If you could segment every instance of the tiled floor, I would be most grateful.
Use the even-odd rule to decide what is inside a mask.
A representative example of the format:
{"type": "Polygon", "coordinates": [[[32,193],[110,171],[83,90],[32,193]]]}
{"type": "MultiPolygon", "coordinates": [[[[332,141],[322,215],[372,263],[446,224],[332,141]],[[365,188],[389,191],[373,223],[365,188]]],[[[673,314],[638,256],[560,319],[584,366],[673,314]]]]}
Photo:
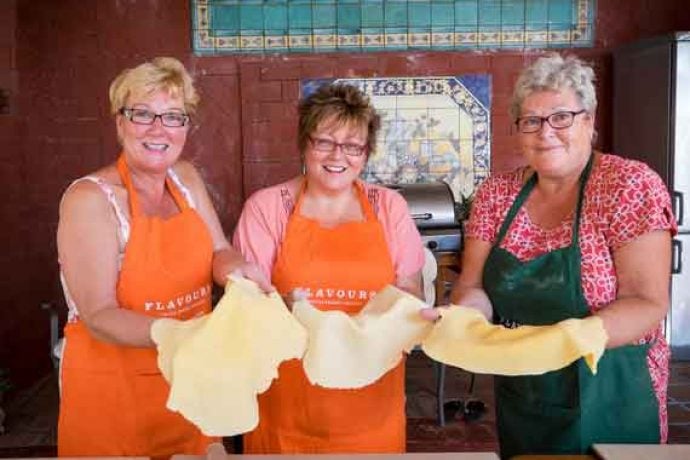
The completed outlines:
{"type": "Polygon", "coordinates": [[[669,443],[690,443],[690,361],[672,363],[671,370],[671,378],[669,386],[669,398],[668,402],[669,420],[669,443]]]}
{"type": "MultiPolygon", "coordinates": [[[[433,363],[421,353],[415,352],[408,360],[408,451],[467,451],[496,450],[496,438],[494,424],[492,380],[490,376],[477,376],[473,393],[468,395],[470,381],[469,374],[457,369],[447,368],[446,381],[446,399],[451,400],[480,400],[486,407],[486,411],[473,421],[464,420],[461,413],[456,415],[457,403],[446,404],[447,424],[443,427],[438,426],[436,418],[436,395],[433,363]]],[[[51,375],[44,378],[29,390],[15,395],[3,404],[8,415],[5,421],[6,432],[0,436],[0,457],[54,456],[58,398],[55,378],[51,375]]],[[[669,391],[669,414],[670,418],[669,443],[690,443],[690,362],[677,362],[672,364],[672,375],[669,391]]]]}
{"type": "Polygon", "coordinates": [[[55,456],[57,409],[59,399],[55,376],[51,374],[42,379],[31,388],[18,394],[13,394],[3,403],[3,407],[7,414],[4,423],[5,433],[0,435],[0,457],[55,456]]]}

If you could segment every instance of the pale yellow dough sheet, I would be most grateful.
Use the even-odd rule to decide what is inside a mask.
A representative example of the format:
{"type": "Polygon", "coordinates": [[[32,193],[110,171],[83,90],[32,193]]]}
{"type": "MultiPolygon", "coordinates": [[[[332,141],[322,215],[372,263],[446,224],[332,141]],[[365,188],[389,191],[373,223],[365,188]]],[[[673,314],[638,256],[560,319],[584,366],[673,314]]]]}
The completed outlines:
{"type": "Polygon", "coordinates": [[[205,434],[211,436],[229,436],[250,431],[258,425],[257,394],[266,391],[277,374],[277,368],[282,361],[301,357],[305,351],[307,336],[303,327],[294,319],[277,293],[266,295],[253,282],[242,279],[234,279],[228,282],[224,296],[210,315],[186,321],[159,319],[152,324],[151,335],[158,348],[158,366],[171,387],[167,404],[168,408],[181,414],[196,425],[205,434]]]}
{"type": "Polygon", "coordinates": [[[512,329],[489,323],[480,311],[459,305],[440,309],[441,317],[422,344],[423,351],[434,360],[473,372],[508,376],[527,375],[538,375],[565,367],[583,356],[592,373],[596,373],[597,364],[604,352],[607,339],[602,320],[596,316],[591,316],[584,319],[570,319],[548,326],[522,326],[512,329]]]}
{"type": "Polygon", "coordinates": [[[419,299],[392,286],[388,286],[371,299],[359,314],[351,316],[339,311],[320,311],[305,300],[300,300],[293,305],[293,314],[308,331],[308,346],[303,361],[304,370],[310,382],[327,388],[352,389],[363,387],[373,383],[398,364],[402,358],[404,352],[408,352],[426,336],[432,325],[420,317],[419,310],[428,306],[419,299]]]}

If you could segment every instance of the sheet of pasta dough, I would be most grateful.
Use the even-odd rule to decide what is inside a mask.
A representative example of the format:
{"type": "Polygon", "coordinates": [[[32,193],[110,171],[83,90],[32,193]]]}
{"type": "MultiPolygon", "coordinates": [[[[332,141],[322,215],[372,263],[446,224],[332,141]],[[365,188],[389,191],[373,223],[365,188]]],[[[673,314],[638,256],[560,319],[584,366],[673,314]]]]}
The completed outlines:
{"type": "Polygon", "coordinates": [[[522,326],[511,329],[489,323],[480,311],[472,308],[459,306],[451,306],[440,310],[441,318],[435,325],[422,344],[423,351],[434,360],[473,372],[510,376],[525,375],[536,375],[563,368],[583,356],[591,371],[596,374],[597,364],[604,352],[607,339],[602,320],[596,316],[591,316],[584,319],[570,319],[548,326],[522,326]]]}
{"type": "Polygon", "coordinates": [[[158,365],[163,375],[170,384],[170,392],[166,407],[180,413],[197,426],[204,434],[212,436],[229,436],[250,431],[258,425],[258,407],[256,395],[268,389],[282,361],[302,357],[306,346],[307,333],[290,313],[282,299],[276,292],[266,296],[252,281],[239,279],[229,281],[224,295],[212,313],[203,317],[185,321],[166,319],[155,320],[150,333],[158,349],[158,365]]]}
{"type": "Polygon", "coordinates": [[[308,347],[303,359],[303,367],[310,382],[327,388],[346,389],[360,388],[373,383],[398,364],[402,358],[404,352],[408,352],[421,341],[431,328],[431,323],[422,319],[419,314],[420,309],[427,307],[421,300],[392,286],[388,286],[373,297],[357,315],[350,316],[340,311],[320,311],[305,300],[300,300],[293,305],[293,314],[308,331],[308,347]]]}

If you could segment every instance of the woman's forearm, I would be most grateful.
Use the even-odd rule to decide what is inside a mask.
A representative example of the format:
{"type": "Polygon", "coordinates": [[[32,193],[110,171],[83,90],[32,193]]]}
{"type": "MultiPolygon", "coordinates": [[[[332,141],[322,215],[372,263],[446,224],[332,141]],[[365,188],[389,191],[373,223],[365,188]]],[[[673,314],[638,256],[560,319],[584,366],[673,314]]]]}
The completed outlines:
{"type": "Polygon", "coordinates": [[[213,278],[216,283],[222,286],[226,284],[227,276],[240,266],[245,263],[244,259],[240,253],[230,246],[214,251],[212,268],[213,270],[213,278]]]}
{"type": "Polygon", "coordinates": [[[616,300],[596,312],[604,322],[604,326],[609,336],[607,347],[611,348],[636,342],[647,333],[657,327],[667,314],[670,302],[669,291],[671,256],[671,236],[669,231],[657,230],[642,235],[614,251],[614,260],[618,284],[616,300]]]}
{"type": "Polygon", "coordinates": [[[483,289],[474,287],[464,287],[460,284],[456,283],[453,288],[450,298],[451,303],[455,305],[461,305],[474,308],[482,312],[487,319],[491,320],[493,313],[492,305],[486,293],[483,289]]]}
{"type": "Polygon", "coordinates": [[[632,297],[617,300],[595,313],[603,320],[605,329],[608,335],[607,348],[613,348],[629,344],[633,344],[649,332],[655,329],[664,319],[668,311],[668,305],[656,304],[648,300],[632,297]]]}
{"type": "Polygon", "coordinates": [[[424,298],[422,281],[422,277],[420,272],[414,274],[407,277],[399,277],[396,281],[396,287],[406,292],[411,294],[416,297],[423,300],[424,298]]]}
{"type": "Polygon", "coordinates": [[[125,309],[117,307],[111,307],[98,310],[81,319],[86,325],[91,334],[98,339],[113,344],[134,347],[152,347],[155,345],[151,338],[150,333],[151,325],[156,318],[148,316],[125,309]]]}

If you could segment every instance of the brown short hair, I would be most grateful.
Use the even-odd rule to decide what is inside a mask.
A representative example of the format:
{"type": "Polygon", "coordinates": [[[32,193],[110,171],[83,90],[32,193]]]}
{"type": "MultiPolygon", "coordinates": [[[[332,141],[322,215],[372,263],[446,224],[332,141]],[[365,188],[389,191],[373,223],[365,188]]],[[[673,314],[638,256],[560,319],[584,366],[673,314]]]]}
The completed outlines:
{"type": "Polygon", "coordinates": [[[126,103],[128,98],[132,95],[145,95],[161,90],[167,91],[171,96],[179,96],[183,99],[185,111],[190,114],[194,114],[199,101],[199,96],[194,87],[192,78],[181,62],[174,58],[168,57],[156,57],[152,61],[142,63],[136,67],[124,70],[114,79],[109,88],[109,95],[111,106],[111,113],[115,116],[126,103]]]}
{"type": "Polygon", "coordinates": [[[338,124],[351,124],[367,127],[367,155],[374,151],[376,142],[376,136],[380,127],[380,118],[367,96],[355,86],[345,83],[330,83],[322,86],[300,102],[299,109],[298,148],[303,153],[306,149],[309,138],[324,121],[331,120],[338,124]]]}

